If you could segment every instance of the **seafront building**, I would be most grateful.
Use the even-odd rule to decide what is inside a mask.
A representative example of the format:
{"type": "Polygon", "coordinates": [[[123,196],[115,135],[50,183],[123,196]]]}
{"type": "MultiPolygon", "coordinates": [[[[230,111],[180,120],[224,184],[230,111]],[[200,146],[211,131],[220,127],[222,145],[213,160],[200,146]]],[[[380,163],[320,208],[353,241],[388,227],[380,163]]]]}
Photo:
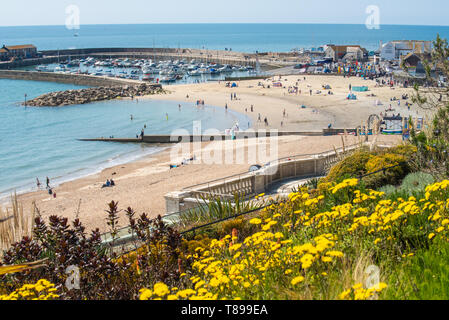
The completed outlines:
{"type": "Polygon", "coordinates": [[[412,53],[421,54],[430,54],[432,50],[432,41],[406,40],[402,40],[398,41],[391,41],[387,43],[383,44],[381,42],[380,50],[380,54],[381,60],[386,61],[401,61],[403,57],[404,57],[412,53]]]}
{"type": "Polygon", "coordinates": [[[24,45],[22,45],[8,46],[2,45],[4,46],[0,48],[0,61],[7,61],[13,59],[26,59],[33,58],[37,57],[37,49],[34,45],[28,44],[24,45]]]}
{"type": "Polygon", "coordinates": [[[335,45],[331,44],[326,46],[325,57],[332,58],[334,62],[343,61],[343,62],[348,61],[357,61],[362,62],[368,60],[368,51],[364,48],[359,45],[335,45]]]}

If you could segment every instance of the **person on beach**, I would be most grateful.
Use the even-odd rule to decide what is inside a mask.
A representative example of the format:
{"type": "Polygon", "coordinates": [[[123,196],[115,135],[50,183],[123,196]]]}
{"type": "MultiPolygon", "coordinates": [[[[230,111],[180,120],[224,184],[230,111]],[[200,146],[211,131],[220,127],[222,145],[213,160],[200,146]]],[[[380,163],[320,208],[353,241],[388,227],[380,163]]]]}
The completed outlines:
{"type": "Polygon", "coordinates": [[[131,113],[130,118],[131,122],[133,119],[133,115],[131,113]]]}
{"type": "Polygon", "coordinates": [[[116,185],[115,184],[115,183],[113,179],[111,177],[110,181],[110,185],[111,187],[116,185]]]}
{"type": "Polygon", "coordinates": [[[143,140],[144,136],[144,129],[142,129],[140,135],[141,140],[143,140]]]}
{"type": "Polygon", "coordinates": [[[179,111],[181,111],[181,104],[178,105],[179,111]]]}
{"type": "Polygon", "coordinates": [[[228,109],[228,105],[226,103],[225,105],[225,111],[229,110],[228,109]]]}
{"type": "Polygon", "coordinates": [[[105,184],[102,185],[102,188],[110,187],[111,185],[110,181],[108,180],[110,179],[108,179],[105,184]]]}
{"type": "Polygon", "coordinates": [[[37,176],[36,179],[36,184],[38,189],[40,189],[41,184],[37,176]]]}
{"type": "Polygon", "coordinates": [[[251,112],[253,112],[253,105],[251,105],[251,112]]]}
{"type": "Polygon", "coordinates": [[[231,102],[233,99],[233,94],[231,92],[231,102]]]}
{"type": "Polygon", "coordinates": [[[259,112],[258,117],[258,122],[261,122],[261,115],[259,112]]]}
{"type": "Polygon", "coordinates": [[[168,113],[166,113],[166,119],[168,122],[168,113]]]}
{"type": "Polygon", "coordinates": [[[46,180],[46,184],[47,188],[49,188],[50,180],[47,175],[46,180]]]}

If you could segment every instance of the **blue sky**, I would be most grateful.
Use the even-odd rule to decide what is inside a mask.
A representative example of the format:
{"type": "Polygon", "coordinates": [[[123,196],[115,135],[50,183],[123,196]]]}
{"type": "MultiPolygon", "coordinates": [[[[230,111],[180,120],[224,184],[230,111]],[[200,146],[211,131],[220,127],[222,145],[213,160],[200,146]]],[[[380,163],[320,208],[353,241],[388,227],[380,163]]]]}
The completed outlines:
{"type": "Polygon", "coordinates": [[[0,26],[41,25],[64,25],[67,18],[66,7],[70,5],[77,5],[80,10],[80,24],[185,23],[337,23],[364,24],[367,18],[365,11],[368,5],[375,5],[380,8],[380,24],[437,25],[449,25],[447,14],[449,10],[449,1],[445,0],[339,0],[239,0],[211,0],[207,1],[201,0],[72,0],[33,0],[11,1],[2,0],[0,7],[0,26]]]}

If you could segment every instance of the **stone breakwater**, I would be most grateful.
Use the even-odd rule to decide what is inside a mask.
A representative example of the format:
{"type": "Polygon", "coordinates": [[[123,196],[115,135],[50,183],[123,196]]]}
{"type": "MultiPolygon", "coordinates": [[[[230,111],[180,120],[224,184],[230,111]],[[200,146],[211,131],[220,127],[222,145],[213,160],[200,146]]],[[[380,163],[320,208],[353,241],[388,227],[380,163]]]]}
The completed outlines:
{"type": "Polygon", "coordinates": [[[70,105],[83,104],[99,101],[110,100],[120,98],[136,97],[161,93],[165,92],[160,84],[149,84],[141,83],[143,84],[105,87],[99,87],[75,90],[71,90],[48,93],[26,102],[26,106],[33,106],[37,107],[46,106],[54,107],[70,105]]]}

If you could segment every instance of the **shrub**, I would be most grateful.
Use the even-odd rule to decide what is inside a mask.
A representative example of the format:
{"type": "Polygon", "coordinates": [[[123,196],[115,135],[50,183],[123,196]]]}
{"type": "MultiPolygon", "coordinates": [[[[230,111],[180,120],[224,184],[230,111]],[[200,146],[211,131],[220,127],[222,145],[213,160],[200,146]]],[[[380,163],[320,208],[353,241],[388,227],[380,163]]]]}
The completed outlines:
{"type": "Polygon", "coordinates": [[[388,195],[392,195],[393,194],[397,191],[397,187],[391,185],[387,185],[385,186],[384,186],[378,189],[379,192],[383,192],[388,195]]]}
{"type": "Polygon", "coordinates": [[[415,192],[423,191],[427,185],[429,185],[435,182],[435,180],[432,175],[426,173],[420,172],[416,172],[418,173],[412,173],[406,176],[403,181],[401,186],[400,189],[405,191],[409,194],[411,194],[415,192]]]}
{"type": "Polygon", "coordinates": [[[388,168],[382,172],[380,172],[364,178],[364,181],[369,188],[377,188],[387,184],[394,185],[398,185],[401,181],[409,172],[409,167],[406,162],[406,157],[404,156],[391,153],[386,153],[386,154],[374,156],[365,165],[367,173],[372,173],[383,169],[388,168]],[[397,165],[397,167],[392,167],[397,165]]]}
{"type": "Polygon", "coordinates": [[[359,151],[344,159],[332,167],[327,177],[322,180],[322,182],[339,182],[346,178],[353,178],[358,177],[366,173],[366,163],[373,157],[372,153],[365,151],[359,151]]]}
{"type": "Polygon", "coordinates": [[[394,168],[364,178],[363,180],[367,188],[378,188],[386,184],[399,185],[404,177],[411,171],[409,163],[413,158],[416,153],[416,147],[409,145],[401,145],[389,149],[370,152],[368,151],[359,151],[347,157],[332,167],[327,177],[321,180],[322,183],[337,183],[348,178],[357,178],[379,170],[399,164],[402,164],[398,167],[394,168]]]}

